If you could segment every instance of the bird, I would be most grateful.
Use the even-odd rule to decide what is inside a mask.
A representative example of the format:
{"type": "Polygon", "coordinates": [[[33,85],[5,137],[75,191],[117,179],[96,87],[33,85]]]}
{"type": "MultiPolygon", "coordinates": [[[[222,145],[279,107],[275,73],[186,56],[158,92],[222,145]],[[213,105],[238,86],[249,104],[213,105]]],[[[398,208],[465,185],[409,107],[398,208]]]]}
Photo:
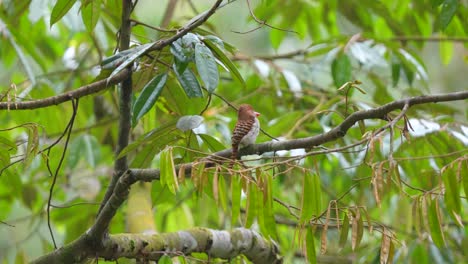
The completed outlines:
{"type": "MultiPolygon", "coordinates": [[[[257,112],[255,112],[252,106],[248,104],[243,104],[239,106],[238,115],[238,119],[233,132],[231,140],[232,146],[232,161],[235,161],[237,157],[239,148],[242,148],[254,144],[259,133],[260,127],[259,121],[257,117],[261,115],[257,112]]],[[[231,168],[233,164],[232,162],[231,168]]]]}

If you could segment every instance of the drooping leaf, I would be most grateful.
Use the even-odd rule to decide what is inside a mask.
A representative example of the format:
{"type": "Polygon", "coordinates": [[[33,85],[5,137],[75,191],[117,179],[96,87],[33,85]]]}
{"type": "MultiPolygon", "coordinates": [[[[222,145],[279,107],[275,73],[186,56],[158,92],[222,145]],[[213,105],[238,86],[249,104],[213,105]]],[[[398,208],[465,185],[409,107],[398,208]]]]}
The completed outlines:
{"type": "Polygon", "coordinates": [[[352,68],[351,67],[351,63],[349,57],[344,53],[339,53],[339,54],[333,61],[331,65],[332,78],[333,78],[334,83],[337,88],[341,87],[344,84],[349,81],[351,81],[351,72],[352,68]]]}
{"type": "Polygon", "coordinates": [[[339,245],[339,247],[340,249],[344,248],[345,245],[347,240],[349,229],[349,221],[348,212],[346,211],[345,210],[343,222],[340,234],[339,245]]]}
{"type": "Polygon", "coordinates": [[[300,219],[302,223],[313,218],[314,216],[318,216],[321,212],[321,192],[320,179],[318,175],[310,172],[309,170],[304,170],[303,185],[302,200],[301,211],[301,215],[300,219]]]}
{"type": "Polygon", "coordinates": [[[427,198],[427,203],[431,202],[427,206],[428,212],[427,212],[429,228],[432,240],[437,247],[442,249],[445,245],[445,240],[440,219],[441,217],[440,213],[440,209],[438,205],[438,201],[436,200],[431,201],[427,198]]]}
{"type": "Polygon", "coordinates": [[[78,0],[58,0],[54,6],[51,13],[50,23],[50,27],[51,26],[60,20],[71,8],[75,3],[78,0]]]}
{"type": "Polygon", "coordinates": [[[308,263],[313,264],[317,263],[317,260],[315,248],[314,233],[312,229],[312,227],[306,227],[307,231],[306,232],[306,255],[308,262],[308,263]]]}
{"type": "Polygon", "coordinates": [[[203,94],[199,83],[196,77],[192,71],[188,68],[186,68],[184,72],[180,74],[175,64],[174,64],[173,68],[177,78],[182,87],[189,98],[199,97],[203,97],[203,94]]]}
{"type": "Polygon", "coordinates": [[[201,43],[196,43],[195,48],[195,60],[198,72],[206,87],[209,93],[213,92],[218,85],[219,81],[219,74],[215,59],[211,51],[208,47],[201,43]]]}
{"type": "Polygon", "coordinates": [[[101,0],[92,0],[94,1],[90,1],[86,4],[82,4],[81,13],[83,21],[88,32],[92,32],[94,29],[100,17],[101,4],[101,0]]]}
{"type": "Polygon", "coordinates": [[[146,84],[142,91],[135,101],[133,108],[133,125],[136,125],[136,122],[148,112],[153,106],[157,100],[167,80],[167,73],[163,73],[156,76],[150,81],[146,84]]]}
{"type": "Polygon", "coordinates": [[[240,84],[244,87],[246,87],[245,81],[235,65],[234,64],[223,52],[223,51],[212,42],[208,39],[204,39],[203,41],[214,53],[219,60],[227,67],[234,78],[238,80],[240,84]]]}
{"type": "Polygon", "coordinates": [[[241,189],[240,178],[238,177],[231,177],[231,200],[232,204],[231,215],[231,222],[233,225],[238,222],[239,213],[240,213],[241,193],[241,189]]]}
{"type": "Polygon", "coordinates": [[[257,187],[254,183],[249,183],[248,186],[247,196],[246,215],[245,228],[250,228],[253,223],[255,218],[257,217],[258,211],[258,197],[257,199],[258,193],[257,187]]]}
{"type": "Polygon", "coordinates": [[[187,131],[198,127],[203,123],[204,119],[202,116],[196,115],[190,115],[188,116],[182,116],[177,122],[176,127],[182,131],[187,131]]]}
{"type": "Polygon", "coordinates": [[[178,184],[177,175],[175,169],[172,152],[172,149],[173,148],[169,147],[167,148],[161,152],[160,159],[160,173],[161,183],[164,187],[165,184],[171,192],[173,194],[175,194],[179,187],[178,184]]]}
{"type": "Polygon", "coordinates": [[[442,170],[442,179],[445,187],[444,200],[446,207],[449,213],[455,221],[463,226],[460,222],[459,217],[461,210],[460,187],[458,183],[457,177],[455,169],[450,165],[442,170]]]}

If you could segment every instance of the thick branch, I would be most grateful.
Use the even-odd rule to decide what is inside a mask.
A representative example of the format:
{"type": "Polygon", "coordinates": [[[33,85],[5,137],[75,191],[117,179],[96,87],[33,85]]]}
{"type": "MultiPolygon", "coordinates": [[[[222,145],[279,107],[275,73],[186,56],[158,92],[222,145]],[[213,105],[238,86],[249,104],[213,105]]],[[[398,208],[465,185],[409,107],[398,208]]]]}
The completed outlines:
{"type": "Polygon", "coordinates": [[[0,110],[4,109],[15,110],[20,110],[41,108],[59,104],[75,99],[89,95],[97,93],[111,86],[121,82],[125,79],[131,74],[130,70],[123,70],[123,71],[115,75],[111,78],[107,78],[87,85],[81,87],[75,90],[51,97],[35,100],[19,102],[0,102],[0,110]]]}
{"type": "MultiPolygon", "coordinates": [[[[116,155],[128,145],[131,125],[131,109],[132,87],[132,76],[130,75],[125,79],[123,80],[120,86],[119,109],[119,119],[117,147],[115,151],[116,155]]],[[[133,8],[132,4],[132,0],[123,0],[122,17],[122,22],[120,30],[120,46],[119,48],[120,52],[128,49],[130,44],[131,26],[130,16],[133,8]]],[[[98,212],[100,213],[105,203],[106,203],[113,191],[116,183],[121,174],[128,168],[127,157],[125,156],[116,160],[114,166],[114,173],[108,186],[101,205],[98,212]]],[[[131,66],[126,69],[131,70],[131,66]]]]}
{"type": "Polygon", "coordinates": [[[266,239],[256,232],[249,229],[241,228],[237,228],[229,232],[225,231],[213,230],[205,228],[195,228],[192,229],[170,233],[148,235],[140,234],[126,234],[112,235],[105,241],[103,250],[98,252],[98,256],[108,259],[117,259],[122,257],[131,258],[139,258],[147,260],[158,260],[165,254],[172,256],[185,255],[189,255],[193,253],[205,253],[211,257],[225,259],[231,259],[241,254],[245,255],[252,263],[259,264],[283,263],[282,262],[277,245],[272,241],[266,239]]]}
{"type": "MultiPolygon", "coordinates": [[[[373,109],[358,111],[347,117],[340,125],[325,133],[311,137],[280,141],[273,141],[257,144],[241,150],[238,156],[254,154],[262,154],[266,152],[285,150],[299,149],[303,148],[307,149],[335,140],[344,136],[351,127],[361,120],[382,118],[394,110],[401,109],[407,105],[409,107],[420,104],[453,101],[468,99],[468,91],[436,95],[414,97],[395,101],[373,109]]],[[[159,179],[160,169],[131,169],[137,180],[146,181],[150,181],[159,179]]],[[[220,158],[231,158],[232,149],[227,149],[215,153],[204,159],[205,162],[212,163],[220,158]]],[[[185,174],[189,175],[192,167],[192,163],[187,163],[176,166],[177,173],[181,167],[185,167],[185,174]]]]}

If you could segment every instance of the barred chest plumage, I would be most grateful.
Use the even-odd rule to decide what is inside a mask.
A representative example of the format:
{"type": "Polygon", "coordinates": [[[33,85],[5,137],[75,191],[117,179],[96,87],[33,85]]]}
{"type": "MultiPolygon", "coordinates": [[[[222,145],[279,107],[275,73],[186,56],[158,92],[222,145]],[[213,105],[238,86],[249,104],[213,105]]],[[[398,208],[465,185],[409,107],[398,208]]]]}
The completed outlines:
{"type": "Polygon", "coordinates": [[[259,120],[257,119],[258,113],[254,111],[250,105],[240,105],[238,116],[238,120],[234,129],[232,137],[232,159],[236,159],[239,148],[241,148],[255,143],[255,141],[259,133],[260,127],[259,120]]]}

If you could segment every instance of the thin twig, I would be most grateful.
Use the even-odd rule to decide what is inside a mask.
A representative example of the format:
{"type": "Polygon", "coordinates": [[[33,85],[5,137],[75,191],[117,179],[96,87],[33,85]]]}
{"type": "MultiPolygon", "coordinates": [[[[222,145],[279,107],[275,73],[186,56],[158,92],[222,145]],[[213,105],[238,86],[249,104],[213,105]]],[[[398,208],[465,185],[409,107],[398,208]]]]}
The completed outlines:
{"type": "MultiPolygon", "coordinates": [[[[66,129],[64,132],[64,135],[66,132],[67,135],[63,151],[55,172],[52,176],[53,176],[53,180],[51,186],[49,190],[49,194],[47,206],[47,221],[49,230],[55,249],[57,249],[56,243],[51,225],[50,216],[51,201],[52,199],[54,187],[60,170],[65,157],[72,130],[78,107],[78,99],[72,100],[73,110],[72,116],[66,129]]],[[[51,172],[49,158],[47,159],[46,163],[50,174],[51,172]]],[[[47,153],[49,157],[50,153],[50,147],[47,153]]]]}

